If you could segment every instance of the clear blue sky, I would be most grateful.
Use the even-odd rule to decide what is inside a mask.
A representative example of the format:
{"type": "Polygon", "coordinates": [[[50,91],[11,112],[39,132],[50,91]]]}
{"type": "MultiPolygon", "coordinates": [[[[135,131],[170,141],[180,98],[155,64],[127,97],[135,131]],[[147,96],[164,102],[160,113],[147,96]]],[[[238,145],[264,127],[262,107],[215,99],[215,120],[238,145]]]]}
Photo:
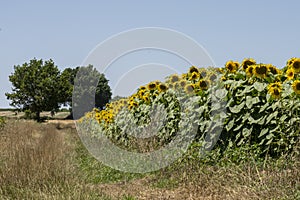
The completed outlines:
{"type": "MultiPolygon", "coordinates": [[[[240,61],[247,57],[252,57],[259,62],[271,63],[281,68],[290,57],[300,57],[300,23],[299,1],[260,0],[244,1],[218,1],[214,0],[198,1],[153,0],[149,1],[141,0],[113,1],[60,1],[56,0],[50,1],[18,1],[0,1],[0,65],[1,69],[0,102],[0,107],[9,107],[4,93],[12,91],[8,77],[13,71],[13,66],[24,63],[35,57],[45,59],[52,58],[60,69],[79,66],[94,47],[102,41],[115,34],[130,29],[144,27],[163,27],[179,31],[193,38],[205,48],[218,66],[223,66],[226,61],[231,59],[240,61]]],[[[111,84],[115,82],[112,79],[111,84]]]]}

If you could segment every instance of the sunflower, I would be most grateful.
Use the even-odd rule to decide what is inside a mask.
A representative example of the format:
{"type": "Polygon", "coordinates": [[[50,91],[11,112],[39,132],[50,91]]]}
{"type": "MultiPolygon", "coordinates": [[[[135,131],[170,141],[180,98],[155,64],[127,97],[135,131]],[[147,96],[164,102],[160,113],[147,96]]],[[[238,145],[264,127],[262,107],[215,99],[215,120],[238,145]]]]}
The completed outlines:
{"type": "Polygon", "coordinates": [[[222,81],[226,81],[227,80],[226,76],[222,76],[221,79],[222,81]]]}
{"type": "Polygon", "coordinates": [[[174,84],[170,83],[167,85],[168,88],[173,89],[174,88],[174,84]]]}
{"type": "Polygon", "coordinates": [[[212,82],[216,80],[217,79],[217,75],[214,73],[210,73],[209,78],[210,81],[212,82]]]}
{"type": "Polygon", "coordinates": [[[239,64],[239,63],[231,60],[229,61],[225,64],[225,68],[226,68],[228,72],[233,73],[234,73],[238,70],[239,64]]]}
{"type": "Polygon", "coordinates": [[[146,93],[143,97],[143,99],[146,103],[150,103],[150,97],[149,92],[147,95],[146,93]]]}
{"type": "Polygon", "coordinates": [[[256,61],[255,60],[251,58],[246,58],[248,59],[244,59],[241,65],[243,70],[246,71],[247,68],[251,65],[255,65],[256,63],[256,61]]]}
{"type": "Polygon", "coordinates": [[[193,66],[192,65],[189,69],[189,73],[192,74],[194,72],[199,73],[199,71],[197,67],[193,66]]]}
{"type": "Polygon", "coordinates": [[[261,78],[265,78],[267,74],[268,70],[267,65],[263,64],[258,64],[260,65],[256,65],[253,71],[254,71],[254,73],[257,77],[261,78]]]}
{"type": "Polygon", "coordinates": [[[174,89],[177,90],[180,88],[180,83],[178,82],[177,81],[174,85],[174,89]]]}
{"type": "Polygon", "coordinates": [[[141,98],[144,94],[146,91],[147,90],[139,90],[138,92],[138,96],[141,98]]]}
{"type": "Polygon", "coordinates": [[[140,86],[139,89],[142,90],[146,90],[146,87],[144,86],[140,86]]]}
{"type": "Polygon", "coordinates": [[[157,86],[155,82],[152,82],[148,84],[147,87],[148,90],[155,90],[157,86]]]}
{"type": "Polygon", "coordinates": [[[189,94],[193,93],[194,89],[194,85],[192,84],[187,84],[184,88],[184,89],[187,94],[189,94]]]}
{"type": "Polygon", "coordinates": [[[300,80],[295,80],[292,85],[293,89],[294,90],[296,94],[300,95],[300,80]]]}
{"type": "Polygon", "coordinates": [[[199,78],[200,76],[201,75],[197,72],[192,72],[192,73],[189,78],[189,80],[195,80],[199,78]]]}
{"type": "Polygon", "coordinates": [[[276,83],[272,83],[268,85],[268,89],[273,88],[277,88],[281,89],[282,87],[282,86],[281,82],[274,82],[276,83]]]}
{"type": "Polygon", "coordinates": [[[268,91],[271,95],[273,97],[277,99],[278,98],[280,98],[282,89],[282,86],[280,82],[274,82],[276,83],[272,83],[268,85],[268,91]]]}
{"type": "Polygon", "coordinates": [[[208,73],[206,69],[202,69],[200,72],[201,78],[205,78],[206,77],[208,73]]]}
{"type": "Polygon", "coordinates": [[[188,75],[187,73],[184,73],[181,75],[181,79],[187,79],[188,75]]]}
{"type": "Polygon", "coordinates": [[[296,74],[300,73],[300,58],[295,58],[292,64],[291,65],[292,68],[296,74]]]}
{"type": "Polygon", "coordinates": [[[293,68],[289,68],[286,72],[286,74],[287,80],[291,80],[294,79],[294,72],[293,68]]]}
{"type": "Polygon", "coordinates": [[[185,80],[181,80],[179,83],[179,85],[183,88],[186,86],[187,82],[185,80]]]}
{"type": "Polygon", "coordinates": [[[179,81],[180,79],[180,77],[176,74],[175,74],[171,76],[170,79],[171,83],[175,83],[179,81]]]}
{"type": "Polygon", "coordinates": [[[281,90],[278,88],[272,88],[269,90],[268,91],[271,95],[273,97],[277,99],[280,98],[281,94],[281,90]]]}
{"type": "Polygon", "coordinates": [[[201,80],[198,82],[199,88],[202,88],[200,89],[204,90],[208,89],[209,83],[209,81],[207,80],[201,80]]]}
{"type": "Polygon", "coordinates": [[[158,90],[161,92],[165,92],[168,88],[164,83],[160,83],[158,86],[158,90]]]}
{"type": "Polygon", "coordinates": [[[289,59],[286,64],[288,65],[286,66],[291,66],[296,58],[294,57],[293,57],[289,59]]]}
{"type": "Polygon", "coordinates": [[[270,71],[273,75],[280,74],[281,74],[281,71],[277,68],[274,66],[270,64],[268,64],[267,66],[269,73],[270,71]]]}
{"type": "Polygon", "coordinates": [[[246,72],[246,73],[248,77],[252,77],[254,72],[255,65],[251,65],[247,67],[246,72]]]}

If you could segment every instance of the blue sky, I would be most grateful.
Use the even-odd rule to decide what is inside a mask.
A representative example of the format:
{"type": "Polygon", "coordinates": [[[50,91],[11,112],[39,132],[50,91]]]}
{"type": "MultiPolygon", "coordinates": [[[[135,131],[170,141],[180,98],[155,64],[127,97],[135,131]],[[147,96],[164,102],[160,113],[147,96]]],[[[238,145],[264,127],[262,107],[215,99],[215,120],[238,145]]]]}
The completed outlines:
{"type": "MultiPolygon", "coordinates": [[[[260,1],[256,0],[250,1],[218,1],[214,0],[206,1],[174,1],[168,0],[160,1],[156,0],[146,1],[139,0],[115,1],[38,1],[12,1],[0,1],[0,63],[1,71],[0,76],[1,80],[0,91],[0,107],[8,107],[9,103],[4,94],[11,91],[11,87],[8,77],[13,71],[13,66],[26,62],[33,58],[52,59],[61,70],[67,67],[75,67],[81,65],[90,52],[100,43],[111,36],[130,29],[145,27],[160,27],[172,29],[188,35],[204,47],[218,66],[223,66],[225,62],[231,59],[241,61],[247,57],[252,57],[259,62],[271,63],[281,68],[290,57],[300,57],[300,23],[299,1],[288,1],[270,0],[260,1]]],[[[144,74],[141,80],[153,79],[158,74],[157,80],[170,71],[165,71],[161,73],[144,74]]],[[[121,66],[116,65],[109,76],[111,86],[115,88],[119,78],[112,72],[121,66]]],[[[120,94],[124,95],[134,89],[134,84],[129,84],[122,87],[128,87],[128,92],[123,88],[120,94]]],[[[184,71],[189,66],[180,66],[185,64],[178,61],[178,71],[184,71]]],[[[127,82],[131,80],[124,78],[127,82]]]]}

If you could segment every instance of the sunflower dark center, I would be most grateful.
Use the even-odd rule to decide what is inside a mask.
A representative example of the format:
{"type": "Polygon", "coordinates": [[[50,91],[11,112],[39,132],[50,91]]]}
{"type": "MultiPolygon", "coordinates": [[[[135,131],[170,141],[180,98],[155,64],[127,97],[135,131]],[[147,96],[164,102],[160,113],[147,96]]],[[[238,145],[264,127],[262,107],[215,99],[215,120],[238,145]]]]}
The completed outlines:
{"type": "Polygon", "coordinates": [[[275,88],[274,91],[274,93],[277,97],[280,93],[279,90],[275,88]]]}
{"type": "Polygon", "coordinates": [[[200,87],[203,88],[207,87],[207,85],[206,81],[201,81],[200,83],[200,87]]]}
{"type": "Polygon", "coordinates": [[[296,61],[293,63],[294,70],[295,69],[300,69],[300,62],[296,61]]]}
{"type": "Polygon", "coordinates": [[[178,81],[179,79],[179,77],[175,76],[173,76],[171,80],[173,83],[178,81]]]}
{"type": "Polygon", "coordinates": [[[267,67],[265,66],[259,66],[261,67],[257,67],[256,70],[257,74],[262,74],[260,75],[266,74],[267,70],[267,67]]]}

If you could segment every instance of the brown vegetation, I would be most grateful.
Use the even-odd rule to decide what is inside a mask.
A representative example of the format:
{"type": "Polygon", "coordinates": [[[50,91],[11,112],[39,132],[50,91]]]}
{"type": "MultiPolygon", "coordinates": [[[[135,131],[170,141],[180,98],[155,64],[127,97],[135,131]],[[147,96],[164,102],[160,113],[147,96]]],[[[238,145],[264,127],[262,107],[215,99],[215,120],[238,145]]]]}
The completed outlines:
{"type": "Polygon", "coordinates": [[[57,123],[50,124],[46,123],[39,124],[33,121],[17,120],[9,120],[0,134],[0,199],[295,199],[300,198],[300,159],[296,154],[290,158],[282,159],[272,162],[267,162],[263,165],[253,162],[241,164],[222,165],[205,165],[191,160],[182,164],[175,164],[166,169],[139,177],[128,178],[123,174],[125,178],[117,179],[107,182],[90,180],[88,171],[93,170],[92,177],[102,173],[108,176],[118,176],[123,173],[103,168],[95,159],[91,158],[81,144],[74,127],[62,124],[57,128],[57,123]],[[82,163],[78,156],[90,157],[88,163],[82,163]],[[79,155],[77,148],[86,153],[79,155]],[[106,174],[100,171],[106,169],[106,174]]]}

